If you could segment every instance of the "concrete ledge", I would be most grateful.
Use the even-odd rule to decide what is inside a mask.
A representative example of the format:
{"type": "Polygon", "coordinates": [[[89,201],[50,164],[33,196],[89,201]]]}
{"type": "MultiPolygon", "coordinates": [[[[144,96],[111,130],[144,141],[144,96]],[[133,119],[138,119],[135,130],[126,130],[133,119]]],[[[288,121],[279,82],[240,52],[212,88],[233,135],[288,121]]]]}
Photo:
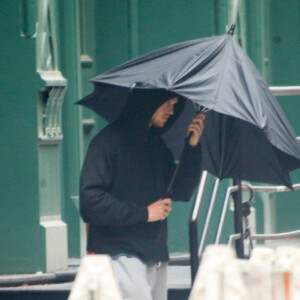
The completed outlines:
{"type": "Polygon", "coordinates": [[[73,282],[75,278],[77,273],[77,269],[72,270],[62,271],[51,273],[33,274],[25,275],[27,274],[21,275],[8,275],[0,276],[0,288],[6,287],[9,288],[13,287],[18,288],[23,288],[21,289],[27,288],[30,286],[36,288],[41,285],[46,284],[54,285],[56,283],[60,283],[73,282]]]}
{"type": "Polygon", "coordinates": [[[42,227],[44,227],[45,231],[46,253],[46,272],[50,272],[62,270],[66,270],[68,263],[68,254],[67,231],[67,225],[63,221],[59,220],[46,220],[43,218],[40,223],[42,227]]]}

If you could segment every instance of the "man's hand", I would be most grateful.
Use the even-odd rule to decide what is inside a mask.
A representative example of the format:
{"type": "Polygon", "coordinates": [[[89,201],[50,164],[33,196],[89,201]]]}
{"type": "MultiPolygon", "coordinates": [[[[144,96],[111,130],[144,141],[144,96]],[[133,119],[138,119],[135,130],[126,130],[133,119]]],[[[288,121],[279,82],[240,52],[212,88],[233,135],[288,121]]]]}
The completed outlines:
{"type": "Polygon", "coordinates": [[[167,199],[161,199],[153,203],[147,207],[148,211],[148,222],[162,221],[163,220],[167,218],[169,214],[172,209],[171,204],[171,199],[169,198],[165,198],[167,199]]]}
{"type": "Polygon", "coordinates": [[[202,113],[198,113],[193,119],[187,130],[187,137],[192,131],[192,135],[189,142],[190,146],[195,147],[199,142],[199,140],[204,129],[204,120],[206,116],[202,113]]]}

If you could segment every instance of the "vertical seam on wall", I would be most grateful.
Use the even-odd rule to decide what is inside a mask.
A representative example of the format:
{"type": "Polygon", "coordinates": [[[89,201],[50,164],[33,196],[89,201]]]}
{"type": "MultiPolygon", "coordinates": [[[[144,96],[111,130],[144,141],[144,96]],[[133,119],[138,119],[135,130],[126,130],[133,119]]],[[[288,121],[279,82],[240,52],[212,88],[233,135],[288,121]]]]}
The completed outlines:
{"type": "Polygon", "coordinates": [[[139,27],[138,12],[139,14],[138,7],[138,0],[128,0],[128,33],[129,45],[129,49],[128,53],[129,59],[133,59],[139,55],[139,27]]]}

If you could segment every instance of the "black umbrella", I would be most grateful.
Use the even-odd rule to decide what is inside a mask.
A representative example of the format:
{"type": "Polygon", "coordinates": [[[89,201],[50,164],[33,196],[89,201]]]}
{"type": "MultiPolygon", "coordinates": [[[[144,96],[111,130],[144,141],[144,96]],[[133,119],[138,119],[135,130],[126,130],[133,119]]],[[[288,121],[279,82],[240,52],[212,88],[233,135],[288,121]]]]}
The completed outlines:
{"type": "Polygon", "coordinates": [[[107,120],[112,121],[119,115],[126,102],[130,90],[134,88],[147,90],[160,89],[169,91],[190,100],[186,102],[185,109],[181,116],[164,137],[174,154],[177,158],[182,147],[186,129],[194,113],[193,103],[209,109],[205,123],[205,130],[201,139],[203,151],[203,168],[219,178],[229,178],[276,184],[283,184],[291,187],[289,172],[300,167],[300,148],[295,135],[288,121],[275,98],[249,58],[230,34],[188,41],[166,47],[139,57],[100,75],[91,80],[95,86],[95,91],[77,103],[81,104],[94,110],[107,120]]]}

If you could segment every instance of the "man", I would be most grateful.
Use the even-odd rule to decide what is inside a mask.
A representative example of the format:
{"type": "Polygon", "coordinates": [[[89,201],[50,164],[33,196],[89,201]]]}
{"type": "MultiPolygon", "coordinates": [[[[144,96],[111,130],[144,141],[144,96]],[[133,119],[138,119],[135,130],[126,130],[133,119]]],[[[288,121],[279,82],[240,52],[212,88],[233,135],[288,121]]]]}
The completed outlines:
{"type": "Polygon", "coordinates": [[[187,129],[187,136],[192,133],[189,143],[185,146],[180,166],[174,184],[171,198],[165,196],[167,187],[175,169],[174,158],[162,139],[161,134],[170,128],[179,116],[184,106],[184,100],[169,92],[133,90],[120,117],[98,133],[91,142],[86,156],[81,175],[80,192],[80,211],[84,221],[90,223],[87,250],[99,254],[109,254],[113,260],[113,266],[123,294],[124,299],[141,300],[162,300],[167,299],[166,279],[166,268],[168,260],[167,237],[167,224],[166,219],[170,213],[172,200],[188,201],[192,194],[199,180],[201,168],[201,149],[199,141],[203,128],[204,115],[197,114],[187,129]]]}

